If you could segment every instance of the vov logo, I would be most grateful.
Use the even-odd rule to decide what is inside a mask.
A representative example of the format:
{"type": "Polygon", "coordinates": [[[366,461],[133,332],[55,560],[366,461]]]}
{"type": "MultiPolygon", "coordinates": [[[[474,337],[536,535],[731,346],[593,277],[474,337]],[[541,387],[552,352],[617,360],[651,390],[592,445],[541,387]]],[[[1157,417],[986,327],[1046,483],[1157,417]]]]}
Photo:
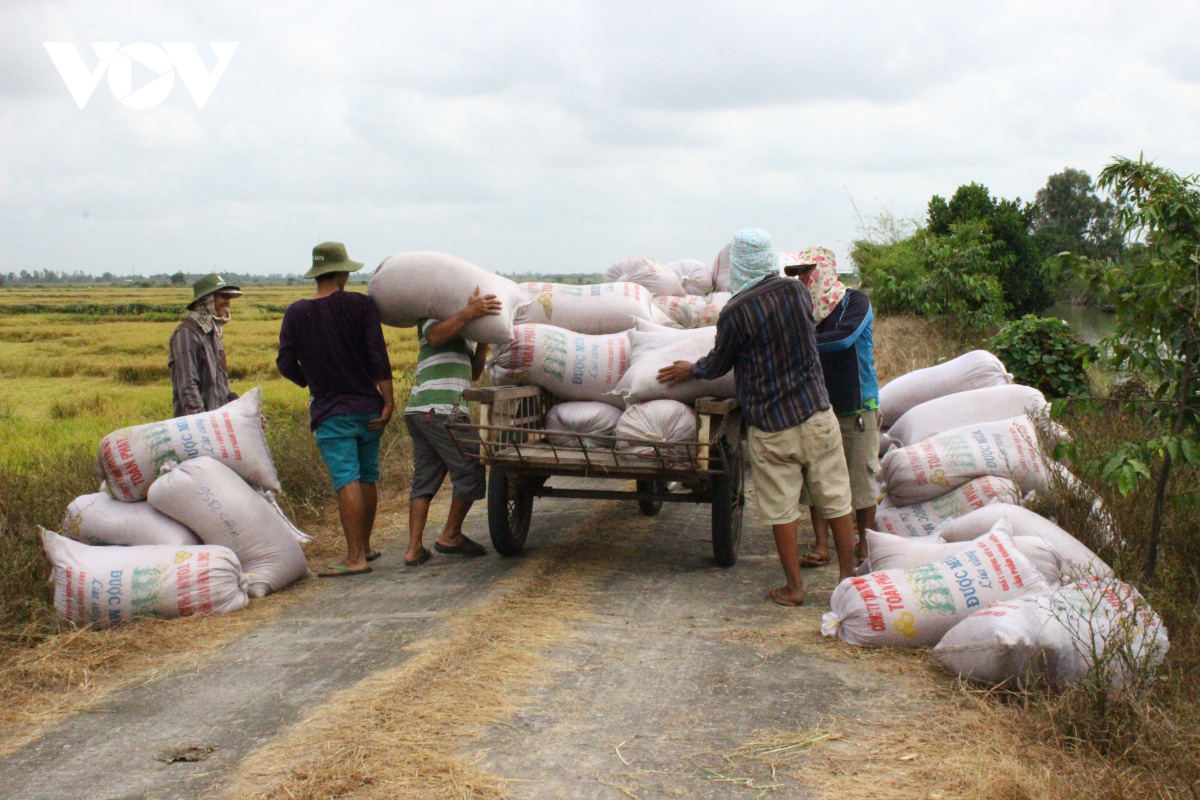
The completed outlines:
{"type": "Polygon", "coordinates": [[[74,45],[67,42],[42,42],[79,109],[84,109],[106,70],[109,87],[116,99],[127,107],[142,110],[158,107],[173,91],[176,72],[199,109],[203,109],[238,46],[239,42],[213,42],[209,44],[218,58],[216,66],[209,72],[194,46],[185,42],[163,42],[161,47],[145,42],[134,42],[123,46],[118,42],[92,42],[91,46],[98,59],[96,66],[90,69],[74,45]],[[158,76],[138,88],[133,89],[133,67],[134,61],[158,76]]]}

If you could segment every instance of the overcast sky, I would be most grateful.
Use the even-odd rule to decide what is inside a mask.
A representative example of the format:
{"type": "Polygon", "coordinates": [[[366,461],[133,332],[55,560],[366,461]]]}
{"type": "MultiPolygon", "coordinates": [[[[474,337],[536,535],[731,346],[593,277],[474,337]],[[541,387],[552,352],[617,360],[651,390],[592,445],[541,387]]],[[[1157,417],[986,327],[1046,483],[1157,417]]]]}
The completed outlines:
{"type": "MultiPolygon", "coordinates": [[[[884,210],[919,219],[932,194],[951,195],[963,182],[980,181],[1001,197],[1031,200],[1048,176],[1069,166],[1095,174],[1113,155],[1146,156],[1181,173],[1200,172],[1200,3],[1194,2],[681,2],[145,2],[4,2],[0,17],[0,272],[33,269],[150,274],[179,271],[303,272],[320,240],[338,240],[370,268],[392,252],[443,249],[495,271],[598,271],[625,254],[710,260],[739,227],[764,227],[781,250],[824,243],[843,261],[860,221],[884,210]],[[218,62],[209,42],[240,43],[202,110],[179,78],[162,104],[142,111],[120,103],[105,73],[83,110],[77,106],[42,42],[72,42],[89,71],[99,63],[91,42],[192,42],[208,70],[218,62]]],[[[134,63],[131,87],[136,90],[159,74],[134,63]]]]}

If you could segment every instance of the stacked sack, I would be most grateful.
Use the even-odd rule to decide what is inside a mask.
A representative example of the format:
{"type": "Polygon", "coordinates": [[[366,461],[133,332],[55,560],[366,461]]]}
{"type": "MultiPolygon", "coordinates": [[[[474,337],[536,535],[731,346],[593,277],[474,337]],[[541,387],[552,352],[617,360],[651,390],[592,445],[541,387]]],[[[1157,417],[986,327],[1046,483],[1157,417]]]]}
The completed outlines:
{"type": "MultiPolygon", "coordinates": [[[[909,373],[883,387],[880,398],[891,449],[882,459],[880,479],[884,496],[876,510],[876,531],[867,532],[868,557],[856,576],[839,584],[831,599],[832,610],[823,617],[823,632],[860,646],[932,646],[935,657],[962,677],[988,683],[1041,679],[1059,683],[1078,682],[1095,666],[1114,686],[1123,682],[1131,659],[1147,667],[1160,663],[1169,643],[1160,619],[1133,588],[1118,581],[1103,560],[1066,530],[1020,505],[1033,492],[1047,490],[1053,475],[1076,483],[1063,467],[1042,457],[1052,443],[1039,442],[1038,428],[1063,438],[1067,432],[1051,424],[1035,425],[1031,418],[1045,413],[1046,401],[1036,390],[1014,385],[999,358],[976,350],[940,366],[909,373]],[[1121,651],[1108,659],[1102,654],[1113,648],[1121,651]]],[[[1111,521],[1100,511],[1112,536],[1111,521]]]]}
{"type": "Polygon", "coordinates": [[[104,477],[103,491],[75,498],[68,506],[60,534],[42,530],[43,544],[54,567],[55,605],[61,616],[81,624],[93,623],[105,627],[139,616],[172,617],[198,613],[222,613],[243,607],[250,597],[260,597],[288,586],[308,574],[301,543],[309,538],[288,521],[271,493],[280,485],[262,430],[261,391],[258,387],[214,411],[118,430],[101,439],[96,465],[104,477]]]}

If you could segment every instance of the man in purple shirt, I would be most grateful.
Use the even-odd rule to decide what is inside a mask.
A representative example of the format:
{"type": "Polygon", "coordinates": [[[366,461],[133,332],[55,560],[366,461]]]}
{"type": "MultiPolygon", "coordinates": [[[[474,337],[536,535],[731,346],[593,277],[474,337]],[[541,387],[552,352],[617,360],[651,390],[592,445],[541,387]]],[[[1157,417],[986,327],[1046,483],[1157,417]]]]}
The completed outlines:
{"type": "Polygon", "coordinates": [[[328,241],[313,248],[313,266],[303,277],[317,279],[315,296],[294,302],[287,309],[281,327],[277,366],[283,376],[310,391],[310,426],[337,493],[339,514],[347,544],[347,557],[317,574],[321,578],[371,573],[368,563],[380,555],[369,547],[377,507],[378,455],[380,438],[394,411],[392,373],[376,306],[365,294],[344,291],[350,272],[360,270],[363,264],[349,260],[344,244],[328,241]]]}
{"type": "Polygon", "coordinates": [[[853,575],[854,565],[850,486],[837,419],[831,409],[816,348],[811,296],[803,285],[780,275],[776,256],[764,231],[749,228],[736,234],[731,251],[731,289],[734,295],[718,316],[715,349],[694,364],[681,361],[660,370],[658,378],[663,383],[716,378],[735,368],[736,395],[749,426],[748,439],[756,495],[762,515],[772,528],[787,584],[770,590],[769,599],[783,606],[798,606],[804,602],[798,545],[799,498],[806,485],[814,505],[829,522],[837,550],[841,580],[853,575]]]}

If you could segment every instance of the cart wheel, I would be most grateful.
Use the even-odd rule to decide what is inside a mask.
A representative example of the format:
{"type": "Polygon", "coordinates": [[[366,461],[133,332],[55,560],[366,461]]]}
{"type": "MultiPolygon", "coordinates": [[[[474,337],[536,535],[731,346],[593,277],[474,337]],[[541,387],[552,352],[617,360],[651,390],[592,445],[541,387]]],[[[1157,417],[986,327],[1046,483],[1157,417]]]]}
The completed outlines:
{"type": "Polygon", "coordinates": [[[712,486],[713,495],[712,508],[712,540],[714,556],[718,565],[722,567],[732,567],[736,562],[740,540],[745,496],[743,483],[744,475],[743,463],[744,447],[741,442],[735,447],[723,439],[719,444],[730,470],[714,478],[712,486]]]}
{"type": "Polygon", "coordinates": [[[501,469],[492,469],[489,476],[488,495],[488,521],[491,540],[497,553],[504,556],[515,556],[522,552],[530,525],[533,501],[533,493],[518,480],[510,480],[508,473],[501,469]]]}
{"type": "MultiPolygon", "coordinates": [[[[638,505],[641,512],[644,516],[652,517],[658,514],[663,505],[663,500],[639,500],[638,505]]],[[[659,492],[664,491],[664,483],[644,480],[636,480],[636,488],[638,492],[659,492]]]]}

